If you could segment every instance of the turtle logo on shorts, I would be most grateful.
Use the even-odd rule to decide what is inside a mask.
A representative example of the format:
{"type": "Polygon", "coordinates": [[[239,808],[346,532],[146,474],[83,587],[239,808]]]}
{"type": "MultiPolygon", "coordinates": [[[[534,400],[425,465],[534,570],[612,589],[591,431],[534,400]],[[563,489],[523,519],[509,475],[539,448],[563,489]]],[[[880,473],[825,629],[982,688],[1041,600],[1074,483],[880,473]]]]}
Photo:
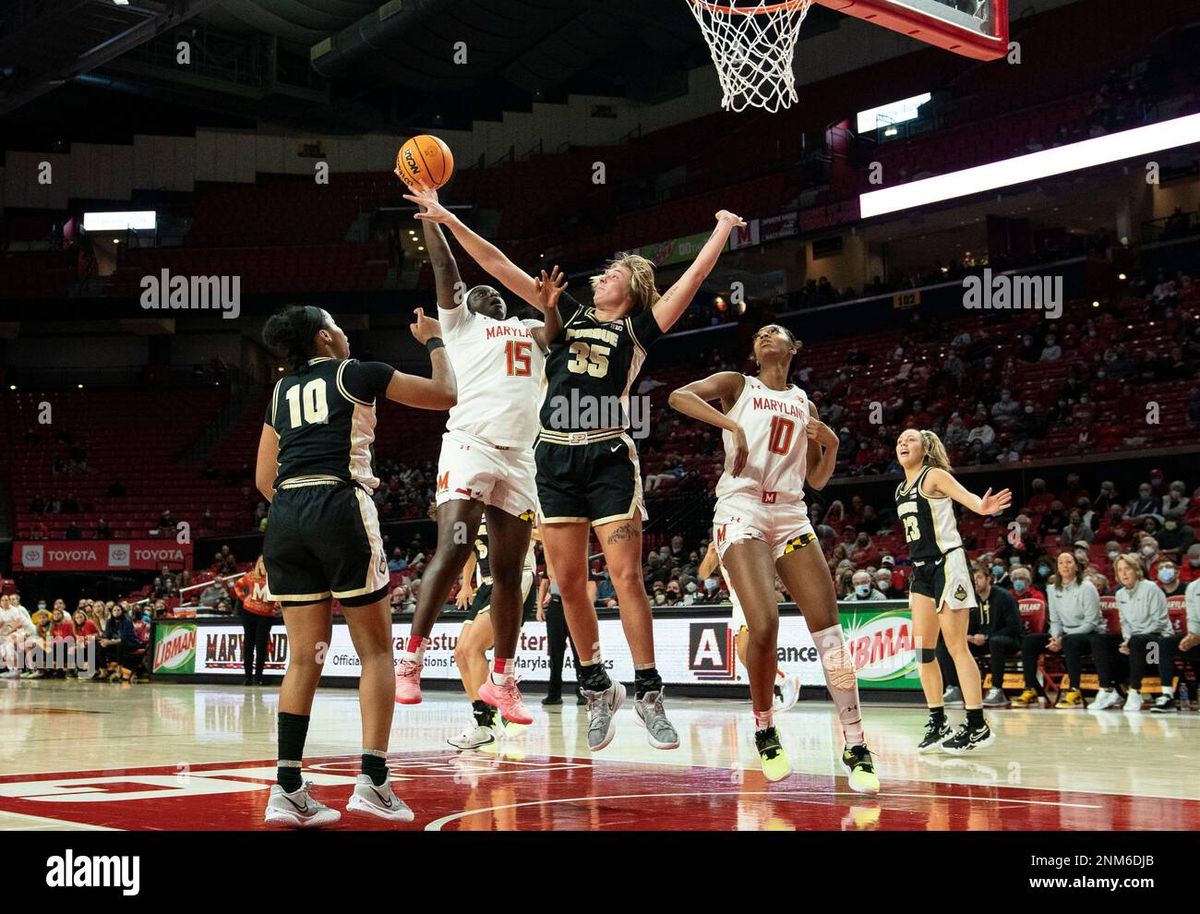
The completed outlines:
{"type": "Polygon", "coordinates": [[[960,583],[955,592],[954,593],[954,598],[959,601],[965,600],[967,596],[967,593],[964,586],[960,583]]]}

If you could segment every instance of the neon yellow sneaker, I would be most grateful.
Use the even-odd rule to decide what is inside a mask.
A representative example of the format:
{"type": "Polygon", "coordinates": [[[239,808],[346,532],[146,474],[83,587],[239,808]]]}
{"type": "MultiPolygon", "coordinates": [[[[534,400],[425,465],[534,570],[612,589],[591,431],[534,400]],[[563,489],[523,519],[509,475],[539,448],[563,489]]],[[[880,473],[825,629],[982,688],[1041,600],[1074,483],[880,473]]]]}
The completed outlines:
{"type": "Polygon", "coordinates": [[[755,732],[755,743],[760,756],[763,773],[769,781],[778,781],[792,773],[792,767],[780,743],[776,729],[772,726],[755,732]]]}
{"type": "Polygon", "coordinates": [[[1078,709],[1083,707],[1083,697],[1080,691],[1075,689],[1070,689],[1062,694],[1057,702],[1057,706],[1066,709],[1078,709]]]}
{"type": "Polygon", "coordinates": [[[865,745],[861,744],[853,747],[848,747],[843,751],[842,762],[849,770],[848,784],[855,792],[872,795],[878,794],[880,790],[880,783],[874,769],[872,756],[865,745]]]}
{"type": "Polygon", "coordinates": [[[1038,699],[1038,692],[1034,689],[1024,689],[1018,697],[1012,699],[1013,706],[1027,707],[1036,704],[1038,699]]]}

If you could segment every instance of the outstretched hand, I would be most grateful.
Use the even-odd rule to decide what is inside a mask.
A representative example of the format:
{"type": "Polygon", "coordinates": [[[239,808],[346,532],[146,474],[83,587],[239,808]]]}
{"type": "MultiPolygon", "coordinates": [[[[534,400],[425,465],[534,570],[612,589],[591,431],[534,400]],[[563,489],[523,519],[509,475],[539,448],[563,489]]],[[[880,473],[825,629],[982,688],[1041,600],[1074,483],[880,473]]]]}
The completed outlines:
{"type": "Polygon", "coordinates": [[[1012,497],[1011,489],[1004,489],[993,495],[989,487],[981,498],[980,515],[995,515],[1005,510],[1011,505],[1012,497]]]}
{"type": "Polygon", "coordinates": [[[436,319],[426,316],[422,308],[415,308],[415,320],[410,326],[410,332],[417,341],[424,344],[431,338],[441,336],[440,324],[436,319]]]}
{"type": "Polygon", "coordinates": [[[717,223],[723,225],[727,224],[731,227],[743,227],[747,224],[741,217],[727,210],[720,210],[714,215],[717,223]]]}
{"type": "Polygon", "coordinates": [[[421,188],[410,188],[410,193],[402,195],[404,199],[424,208],[415,214],[415,218],[422,221],[430,221],[438,223],[447,223],[453,218],[451,212],[440,203],[436,190],[421,185],[421,188]]]}
{"type": "Polygon", "coordinates": [[[544,269],[540,271],[540,276],[534,278],[535,290],[541,309],[544,313],[549,310],[557,307],[558,300],[567,287],[566,277],[560,270],[559,266],[555,265],[548,276],[544,269]]]}

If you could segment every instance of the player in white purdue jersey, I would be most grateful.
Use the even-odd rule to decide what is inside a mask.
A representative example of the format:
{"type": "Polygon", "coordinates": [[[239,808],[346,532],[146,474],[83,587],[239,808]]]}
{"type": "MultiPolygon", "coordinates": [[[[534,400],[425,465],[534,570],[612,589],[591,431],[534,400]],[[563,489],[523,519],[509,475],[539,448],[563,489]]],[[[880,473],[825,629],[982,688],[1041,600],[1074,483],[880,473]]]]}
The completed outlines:
{"type": "Polygon", "coordinates": [[[747,658],[755,723],[755,741],[766,777],[777,781],[792,772],[773,722],[773,692],[777,669],[778,604],[773,585],[776,570],[805,618],[821,659],[827,686],[836,706],[846,742],[842,757],[853,791],[875,794],[880,785],[863,735],[856,675],[839,621],[833,583],[802,500],[805,482],[819,491],[828,482],[836,463],[837,435],[819,420],[804,391],[788,382],[790,364],[800,346],[787,328],[771,323],[755,333],[752,355],[760,368],[757,377],[723,371],[672,392],[669,404],[683,413],[722,429],[726,456],[724,472],[716,488],[714,538],[720,558],[741,601],[749,632],[747,658]],[[719,411],[708,403],[719,399],[719,411]]]}
{"type": "MultiPolygon", "coordinates": [[[[731,625],[734,635],[735,652],[739,662],[748,670],[747,657],[749,642],[749,633],[745,615],[741,602],[730,580],[727,569],[721,564],[718,554],[716,540],[709,542],[708,549],[698,568],[698,577],[702,580],[706,579],[715,571],[719,571],[726,585],[729,595],[732,609],[731,616],[731,625]]],[[[800,686],[799,676],[785,674],[782,670],[776,669],[776,680],[773,690],[773,709],[775,713],[782,713],[794,706],[798,699],[800,686]]]]}
{"type": "Polygon", "coordinates": [[[906,479],[896,490],[897,517],[903,527],[914,569],[910,592],[910,604],[920,680],[930,711],[924,737],[917,748],[920,753],[943,751],[952,754],[963,754],[989,746],[995,739],[983,715],[980,672],[967,640],[969,610],[977,605],[971,573],[953,511],[954,501],[981,515],[999,514],[1011,504],[1011,493],[1007,488],[993,495],[989,487],[982,497],[971,494],[952,476],[945,448],[936,434],[928,430],[906,429],[897,440],[896,455],[906,479]],[[942,674],[935,655],[939,631],[953,659],[963,693],[966,721],[953,735],[944,714],[942,674]]]}
{"type": "MultiPolygon", "coordinates": [[[[438,526],[437,549],[425,573],[408,640],[396,667],[395,701],[411,705],[421,702],[420,677],[424,650],[432,628],[472,547],[472,535],[486,514],[493,582],[491,606],[496,648],[491,672],[479,689],[479,699],[499,709],[506,720],[522,724],[533,723],[517,687],[513,669],[521,621],[521,571],[537,506],[533,445],[539,429],[538,416],[545,349],[562,326],[556,303],[566,285],[556,267],[551,276],[534,279],[530,302],[543,312],[544,322],[507,317],[507,305],[495,288],[480,285],[464,293],[457,265],[438,223],[422,219],[425,243],[435,274],[439,316],[446,348],[458,382],[458,402],[450,412],[439,461],[436,498],[438,526]]],[[[427,202],[436,206],[436,191],[428,191],[427,202]]]]}

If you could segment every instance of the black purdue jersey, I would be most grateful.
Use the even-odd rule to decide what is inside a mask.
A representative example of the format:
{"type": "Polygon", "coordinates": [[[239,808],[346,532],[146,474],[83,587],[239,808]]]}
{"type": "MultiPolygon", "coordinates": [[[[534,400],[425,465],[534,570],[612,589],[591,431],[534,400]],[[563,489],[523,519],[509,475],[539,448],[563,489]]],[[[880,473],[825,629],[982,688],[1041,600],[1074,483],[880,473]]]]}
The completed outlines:
{"type": "Polygon", "coordinates": [[[544,395],[539,418],[542,430],[552,432],[592,431],[627,428],[629,423],[629,390],[645,359],[647,348],[663,334],[650,308],[617,321],[599,321],[594,308],[585,307],[567,293],[558,303],[565,322],[557,337],[551,341],[545,362],[544,395]]]}
{"type": "Polygon", "coordinates": [[[922,493],[921,488],[930,467],[924,467],[909,488],[902,482],[896,490],[897,517],[902,524],[912,560],[921,562],[935,560],[950,551],[963,545],[958,531],[951,497],[940,497],[932,498],[922,493]]]}
{"type": "Polygon", "coordinates": [[[491,579],[489,555],[489,545],[488,534],[485,521],[481,521],[473,545],[476,561],[476,586],[483,583],[490,583],[491,579]]]}
{"type": "Polygon", "coordinates": [[[279,450],[276,489],[283,480],[304,476],[326,476],[360,484],[371,492],[380,484],[373,471],[373,447],[376,419],[375,398],[386,390],[395,369],[385,363],[323,358],[312,359],[304,369],[285,375],[277,384],[267,408],[265,421],[278,435],[279,450]]]}

